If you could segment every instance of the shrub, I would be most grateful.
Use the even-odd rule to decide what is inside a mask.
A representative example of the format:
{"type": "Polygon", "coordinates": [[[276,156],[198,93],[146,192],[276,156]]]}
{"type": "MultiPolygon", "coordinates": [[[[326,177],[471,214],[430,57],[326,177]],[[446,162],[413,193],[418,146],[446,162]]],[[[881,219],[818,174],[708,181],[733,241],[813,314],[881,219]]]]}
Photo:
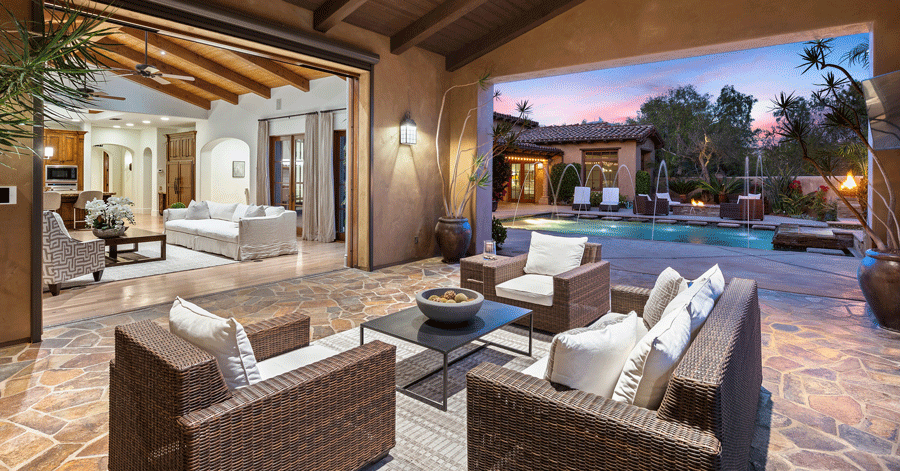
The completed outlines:
{"type": "Polygon", "coordinates": [[[683,179],[673,179],[675,180],[670,180],[668,186],[669,190],[677,194],[683,195],[687,195],[699,187],[699,182],[695,180],[683,179]]]}
{"type": "Polygon", "coordinates": [[[573,199],[574,191],[575,187],[580,186],[581,164],[571,164],[573,168],[566,170],[569,164],[564,163],[560,163],[552,166],[550,174],[550,196],[552,197],[554,191],[558,190],[556,203],[560,203],[569,204],[573,199]]]}
{"type": "Polygon", "coordinates": [[[590,195],[590,205],[593,207],[597,207],[601,204],[602,200],[603,197],[602,192],[592,192],[590,195]]]}
{"type": "Polygon", "coordinates": [[[817,191],[808,195],[807,195],[811,200],[810,209],[818,221],[833,221],[837,219],[837,206],[836,202],[829,203],[827,200],[827,195],[830,188],[822,184],[817,191]]]}
{"type": "Polygon", "coordinates": [[[636,173],[636,177],[635,190],[636,194],[645,194],[649,195],[651,191],[651,180],[649,172],[641,170],[636,173]]]}
{"type": "Polygon", "coordinates": [[[494,157],[493,162],[492,187],[494,201],[502,201],[508,189],[511,172],[510,166],[507,163],[504,154],[499,154],[494,157]]]}
{"type": "Polygon", "coordinates": [[[507,238],[507,230],[495,216],[492,221],[492,239],[495,241],[497,250],[502,249],[503,244],[507,238]]]}
{"type": "Polygon", "coordinates": [[[171,204],[169,208],[171,209],[175,209],[186,208],[186,206],[184,203],[178,202],[174,202],[176,203],[171,204]]]}

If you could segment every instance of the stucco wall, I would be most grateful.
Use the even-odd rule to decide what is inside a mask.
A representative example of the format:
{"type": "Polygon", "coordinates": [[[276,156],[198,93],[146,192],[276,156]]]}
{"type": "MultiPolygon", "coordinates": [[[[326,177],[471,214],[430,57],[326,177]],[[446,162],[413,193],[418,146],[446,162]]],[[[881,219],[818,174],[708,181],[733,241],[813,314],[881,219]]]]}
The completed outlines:
{"type": "MultiPolygon", "coordinates": [[[[900,21],[895,0],[876,0],[865,2],[849,2],[841,0],[776,0],[701,2],[678,0],[666,2],[585,2],[562,14],[453,73],[450,83],[461,83],[481,71],[490,70],[497,83],[502,82],[686,57],[862,32],[871,32],[872,62],[874,76],[900,69],[900,21]]],[[[878,152],[893,177],[895,191],[900,192],[900,151],[878,152]]],[[[475,102],[471,101],[455,103],[454,112],[458,113],[475,102]]],[[[872,176],[875,187],[882,187],[879,176],[872,176]]],[[[883,212],[884,208],[874,204],[875,209],[883,212]]]]}
{"type": "MultiPolygon", "coordinates": [[[[617,150],[619,167],[627,166],[628,171],[622,169],[619,173],[618,185],[620,190],[620,195],[626,196],[629,200],[633,200],[634,194],[634,178],[629,176],[629,170],[632,176],[636,170],[640,168],[640,149],[636,141],[613,141],[611,142],[598,142],[563,144],[552,144],[552,146],[564,151],[563,159],[564,163],[574,163],[583,164],[583,157],[584,151],[593,150],[617,150]]],[[[584,181],[591,170],[590,166],[582,169],[581,179],[584,181]]],[[[599,172],[600,168],[595,168],[593,172],[599,172]]]]}

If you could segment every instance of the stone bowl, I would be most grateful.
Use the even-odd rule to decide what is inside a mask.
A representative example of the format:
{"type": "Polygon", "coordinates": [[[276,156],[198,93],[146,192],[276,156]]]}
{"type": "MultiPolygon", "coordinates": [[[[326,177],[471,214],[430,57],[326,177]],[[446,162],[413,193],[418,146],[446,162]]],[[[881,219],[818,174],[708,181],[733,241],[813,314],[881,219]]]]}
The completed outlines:
{"type": "Polygon", "coordinates": [[[416,300],[419,310],[427,317],[436,322],[446,324],[459,324],[467,322],[473,318],[479,311],[484,301],[483,295],[475,291],[461,288],[450,288],[447,287],[424,290],[416,294],[416,300]],[[440,296],[448,290],[452,290],[458,294],[460,293],[465,294],[468,299],[475,297],[474,301],[457,304],[436,302],[428,300],[429,296],[436,295],[440,296]]]}

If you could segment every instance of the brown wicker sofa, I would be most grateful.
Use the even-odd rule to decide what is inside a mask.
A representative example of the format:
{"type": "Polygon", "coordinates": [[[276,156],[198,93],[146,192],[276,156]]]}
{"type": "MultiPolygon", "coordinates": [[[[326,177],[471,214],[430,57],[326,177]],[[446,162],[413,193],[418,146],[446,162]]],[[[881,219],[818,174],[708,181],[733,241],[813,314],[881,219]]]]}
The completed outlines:
{"type": "MultiPolygon", "coordinates": [[[[467,373],[468,470],[656,470],[673,469],[716,470],[742,470],[748,468],[750,446],[754,436],[759,393],[762,379],[760,317],[756,282],[733,278],[673,374],[659,411],[653,411],[576,390],[565,390],[546,381],[489,363],[480,365],[467,373]]],[[[625,313],[635,310],[641,314],[650,290],[615,285],[612,290],[612,311],[625,313]]]]}
{"type": "Polygon", "coordinates": [[[764,203],[762,199],[742,199],[736,203],[724,203],[720,204],[719,218],[723,218],[743,220],[764,220],[764,203]]]}
{"type": "Polygon", "coordinates": [[[652,199],[647,195],[639,195],[641,194],[635,196],[634,205],[634,214],[639,215],[648,215],[652,216],[667,215],[669,214],[669,201],[664,199],[652,198],[652,199]]]}
{"type": "MultiPolygon", "coordinates": [[[[601,244],[586,243],[581,265],[577,268],[553,277],[553,306],[545,306],[498,296],[496,292],[496,286],[525,274],[524,270],[527,260],[527,253],[509,258],[486,262],[483,267],[483,294],[486,299],[533,310],[534,328],[550,332],[557,333],[573,328],[586,326],[610,310],[608,297],[610,268],[609,262],[601,261],[601,244]]],[[[530,319],[526,318],[516,322],[527,326],[530,319]]]]}
{"type": "MultiPolygon", "coordinates": [[[[109,469],[113,471],[132,470],[314,470],[343,471],[360,468],[385,456],[395,443],[395,348],[378,340],[250,386],[229,392],[213,357],[148,320],[115,328],[115,358],[110,364],[109,469]]],[[[309,344],[309,317],[295,314],[244,326],[256,356],[260,361],[309,344]]]]}

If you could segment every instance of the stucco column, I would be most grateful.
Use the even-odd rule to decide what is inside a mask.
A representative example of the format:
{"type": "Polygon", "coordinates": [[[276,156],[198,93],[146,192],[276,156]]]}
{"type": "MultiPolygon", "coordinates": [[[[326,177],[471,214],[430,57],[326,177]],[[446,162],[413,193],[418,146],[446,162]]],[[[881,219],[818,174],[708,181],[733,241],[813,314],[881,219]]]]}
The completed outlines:
{"type": "MultiPolygon", "coordinates": [[[[475,198],[473,224],[473,235],[469,253],[481,253],[483,249],[483,241],[492,239],[491,229],[492,225],[492,184],[477,189],[475,198]]],[[[477,149],[481,152],[491,152],[493,143],[491,134],[493,125],[493,98],[494,88],[491,84],[483,90],[479,90],[476,102],[488,104],[478,109],[477,122],[477,149]]],[[[491,162],[487,165],[487,171],[492,174],[492,167],[491,162]]]]}
{"type": "MultiPolygon", "coordinates": [[[[900,28],[895,17],[890,19],[886,18],[875,22],[870,38],[871,58],[873,77],[900,69],[900,28]]],[[[878,156],[890,182],[895,195],[900,195],[900,150],[877,151],[878,156]]],[[[887,231],[884,225],[873,217],[873,212],[878,214],[883,220],[887,220],[887,209],[884,203],[874,195],[874,191],[869,191],[868,197],[870,211],[868,217],[869,224],[883,239],[887,241],[887,231]]],[[[877,168],[870,154],[869,161],[869,181],[873,188],[887,198],[887,184],[883,176],[877,168]]],[[[895,214],[900,213],[900,199],[898,205],[894,208],[895,214]]]]}

